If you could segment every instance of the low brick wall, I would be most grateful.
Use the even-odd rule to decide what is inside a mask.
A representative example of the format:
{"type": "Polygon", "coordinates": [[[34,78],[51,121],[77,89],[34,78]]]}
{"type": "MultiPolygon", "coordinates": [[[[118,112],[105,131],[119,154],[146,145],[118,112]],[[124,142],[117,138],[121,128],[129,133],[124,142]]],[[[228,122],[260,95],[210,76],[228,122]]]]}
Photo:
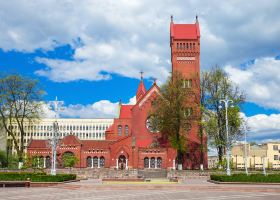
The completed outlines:
{"type": "Polygon", "coordinates": [[[182,179],[191,178],[209,178],[211,173],[210,171],[191,170],[179,170],[181,171],[175,170],[169,170],[167,174],[167,178],[171,179],[174,178],[182,179]]]}

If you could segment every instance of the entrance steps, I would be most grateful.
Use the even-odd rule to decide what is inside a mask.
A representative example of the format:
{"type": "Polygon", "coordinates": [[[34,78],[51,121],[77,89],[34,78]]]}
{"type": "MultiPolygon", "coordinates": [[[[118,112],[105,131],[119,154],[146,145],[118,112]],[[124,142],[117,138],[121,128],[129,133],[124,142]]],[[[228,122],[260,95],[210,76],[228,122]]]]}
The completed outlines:
{"type": "Polygon", "coordinates": [[[143,170],[138,170],[138,177],[141,177],[145,179],[154,179],[167,178],[167,170],[161,169],[145,169],[143,170]]]}

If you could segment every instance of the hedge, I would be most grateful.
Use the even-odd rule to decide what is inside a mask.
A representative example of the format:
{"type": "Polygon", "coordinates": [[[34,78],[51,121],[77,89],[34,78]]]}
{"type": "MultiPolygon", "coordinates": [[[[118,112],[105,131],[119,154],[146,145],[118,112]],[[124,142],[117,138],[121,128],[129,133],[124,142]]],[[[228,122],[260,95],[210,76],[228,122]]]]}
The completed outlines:
{"type": "Polygon", "coordinates": [[[29,180],[32,182],[61,182],[70,180],[74,180],[76,179],[76,175],[74,174],[57,174],[56,176],[48,175],[45,173],[38,173],[20,172],[0,172],[0,181],[24,181],[29,180]]]}
{"type": "Polygon", "coordinates": [[[221,175],[215,174],[216,175],[211,175],[210,178],[211,180],[223,182],[254,182],[273,183],[280,183],[280,174],[269,174],[266,176],[262,174],[251,174],[247,176],[246,174],[234,174],[230,176],[225,175],[221,175]]]}

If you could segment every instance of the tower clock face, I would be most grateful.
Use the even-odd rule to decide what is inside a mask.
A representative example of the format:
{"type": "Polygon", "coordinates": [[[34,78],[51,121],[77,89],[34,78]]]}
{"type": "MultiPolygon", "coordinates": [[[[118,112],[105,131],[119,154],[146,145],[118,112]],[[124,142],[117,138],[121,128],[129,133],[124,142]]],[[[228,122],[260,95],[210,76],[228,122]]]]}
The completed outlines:
{"type": "Polygon", "coordinates": [[[146,121],[146,127],[149,131],[149,132],[153,133],[157,133],[160,131],[153,129],[152,124],[152,118],[154,118],[154,116],[149,116],[146,121]]]}

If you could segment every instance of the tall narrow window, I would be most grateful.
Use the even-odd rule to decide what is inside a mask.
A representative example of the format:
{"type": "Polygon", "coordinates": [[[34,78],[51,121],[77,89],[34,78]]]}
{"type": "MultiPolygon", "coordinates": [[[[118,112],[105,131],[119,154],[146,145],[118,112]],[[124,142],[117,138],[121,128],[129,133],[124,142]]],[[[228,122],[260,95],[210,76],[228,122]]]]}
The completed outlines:
{"type": "Polygon", "coordinates": [[[122,134],[122,126],[120,124],[118,127],[118,135],[121,136],[122,134]]]}
{"type": "Polygon", "coordinates": [[[185,81],[184,79],[183,86],[185,88],[191,88],[192,86],[192,80],[190,79],[186,79],[185,81]]]}
{"type": "Polygon", "coordinates": [[[190,48],[189,47],[188,43],[186,43],[186,49],[190,48]]]}
{"type": "Polygon", "coordinates": [[[177,43],[177,49],[179,49],[179,43],[177,43]]]}
{"type": "Polygon", "coordinates": [[[190,43],[190,49],[192,49],[192,43],[190,43]]]}
{"type": "Polygon", "coordinates": [[[127,137],[129,133],[129,129],[128,125],[125,125],[125,134],[127,137]]]}

